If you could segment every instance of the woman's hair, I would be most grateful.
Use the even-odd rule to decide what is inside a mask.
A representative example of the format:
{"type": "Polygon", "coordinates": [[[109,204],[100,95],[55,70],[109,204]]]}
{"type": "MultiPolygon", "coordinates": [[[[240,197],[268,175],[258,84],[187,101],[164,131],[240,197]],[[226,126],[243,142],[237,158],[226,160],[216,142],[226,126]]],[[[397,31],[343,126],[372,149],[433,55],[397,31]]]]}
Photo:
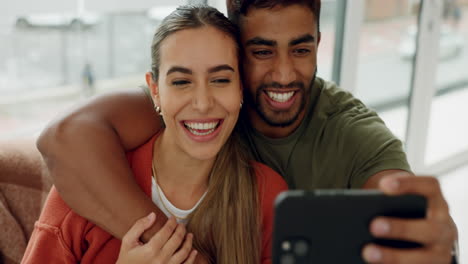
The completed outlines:
{"type": "Polygon", "coordinates": [[[169,15],[165,17],[159,26],[153,38],[151,49],[152,66],[151,66],[154,80],[158,80],[160,63],[160,47],[162,42],[170,35],[182,30],[189,29],[196,29],[206,26],[210,26],[224,33],[232,39],[237,48],[239,58],[240,43],[238,27],[231,22],[220,12],[215,8],[204,5],[191,5],[189,6],[181,6],[179,7],[169,15]]]}
{"type": "MultiPolygon", "coordinates": [[[[190,215],[187,227],[188,231],[194,233],[194,247],[205,257],[209,259],[210,263],[257,264],[260,260],[261,242],[260,221],[260,211],[257,184],[255,173],[250,163],[247,152],[241,144],[238,133],[233,132],[218,154],[210,174],[207,194],[196,210],[190,215]]],[[[160,61],[160,47],[165,38],[181,30],[200,28],[206,26],[214,27],[229,36],[238,48],[238,32],[236,27],[221,13],[214,8],[206,6],[181,6],[163,20],[154,37],[152,47],[152,70],[154,80],[158,80],[160,61]]]]}

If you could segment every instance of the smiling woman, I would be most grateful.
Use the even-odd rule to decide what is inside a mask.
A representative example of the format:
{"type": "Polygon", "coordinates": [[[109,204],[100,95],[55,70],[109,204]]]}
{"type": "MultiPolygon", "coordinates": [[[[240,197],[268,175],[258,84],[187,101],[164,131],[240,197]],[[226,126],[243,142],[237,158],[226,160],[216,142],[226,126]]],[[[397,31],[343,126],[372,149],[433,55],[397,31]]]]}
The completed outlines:
{"type": "Polygon", "coordinates": [[[146,79],[155,108],[164,121],[166,127],[145,144],[127,155],[137,181],[143,190],[169,219],[161,230],[145,246],[139,242],[139,238],[145,229],[149,228],[155,219],[153,214],[136,222],[124,237],[122,243],[114,237],[75,213],[65,204],[54,188],[51,193],[28,246],[23,262],[30,263],[55,259],[68,263],[86,262],[113,263],[144,263],[148,260],[158,260],[162,263],[193,263],[198,252],[210,263],[271,263],[271,237],[273,200],[279,192],[288,188],[281,177],[268,167],[249,161],[247,154],[239,143],[239,137],[235,129],[242,103],[242,95],[239,65],[238,33],[236,27],[214,8],[203,6],[195,7],[189,6],[179,8],[166,18],[156,32],[151,46],[152,62],[152,71],[146,74],[146,79]],[[73,247],[78,244],[87,246],[73,247]]]}
{"type": "MultiPolygon", "coordinates": [[[[191,30],[183,30],[166,38],[160,46],[162,64],[153,66],[153,74],[160,77],[154,81],[151,73],[147,74],[147,82],[152,92],[156,107],[160,106],[167,132],[167,137],[174,137],[173,142],[185,153],[203,160],[211,159],[217,154],[235,126],[239,113],[242,94],[238,69],[237,48],[232,39],[227,37],[225,33],[215,28],[206,26],[191,30]],[[186,47],[190,43],[190,50],[186,47]],[[155,73],[156,69],[159,73],[155,73]]],[[[174,152],[175,157],[182,157],[174,152]]],[[[159,42],[153,45],[158,46],[159,42]]]]}

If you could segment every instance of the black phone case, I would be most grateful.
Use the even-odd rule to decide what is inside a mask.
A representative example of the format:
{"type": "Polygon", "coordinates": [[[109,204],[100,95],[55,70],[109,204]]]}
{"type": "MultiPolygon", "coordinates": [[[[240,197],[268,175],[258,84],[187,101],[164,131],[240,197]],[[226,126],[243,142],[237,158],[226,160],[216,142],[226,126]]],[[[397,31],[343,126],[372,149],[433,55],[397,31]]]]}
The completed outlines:
{"type": "Polygon", "coordinates": [[[412,248],[422,246],[415,242],[377,239],[369,233],[369,225],[372,219],[377,216],[386,216],[404,218],[425,218],[427,202],[425,198],[417,195],[387,196],[378,191],[360,190],[319,190],[309,192],[303,191],[288,191],[279,195],[275,203],[275,209],[272,254],[274,264],[298,264],[307,263],[330,264],[337,263],[344,264],[365,263],[361,256],[362,247],[369,242],[399,248],[412,248]]]}

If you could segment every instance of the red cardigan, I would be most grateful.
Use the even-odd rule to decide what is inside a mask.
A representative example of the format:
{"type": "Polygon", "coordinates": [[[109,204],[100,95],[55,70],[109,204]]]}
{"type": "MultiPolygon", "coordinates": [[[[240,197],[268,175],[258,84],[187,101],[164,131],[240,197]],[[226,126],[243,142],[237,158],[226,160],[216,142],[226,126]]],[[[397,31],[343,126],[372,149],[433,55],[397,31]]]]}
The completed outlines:
{"type": "MultiPolygon", "coordinates": [[[[24,256],[22,263],[102,263],[115,263],[119,254],[121,241],[94,224],[72,211],[61,198],[56,189],[52,187],[40,217],[35,226],[24,256]]],[[[273,216],[273,203],[278,193],[287,189],[286,183],[277,173],[265,165],[253,162],[257,178],[262,212],[262,242],[261,263],[271,263],[271,247],[273,216]]],[[[157,135],[134,151],[128,154],[128,159],[137,182],[146,194],[151,198],[151,175],[152,147],[157,135]]]]}

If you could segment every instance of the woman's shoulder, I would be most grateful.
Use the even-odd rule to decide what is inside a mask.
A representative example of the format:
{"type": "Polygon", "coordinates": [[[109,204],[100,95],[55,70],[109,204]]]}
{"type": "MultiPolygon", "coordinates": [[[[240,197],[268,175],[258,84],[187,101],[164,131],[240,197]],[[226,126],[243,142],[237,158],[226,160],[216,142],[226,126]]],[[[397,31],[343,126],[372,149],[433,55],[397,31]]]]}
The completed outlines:
{"type": "Polygon", "coordinates": [[[60,195],[54,185],[50,191],[40,216],[38,220],[39,223],[45,224],[56,227],[61,227],[65,221],[66,222],[73,221],[73,222],[80,221],[85,219],[79,216],[75,213],[72,210],[65,202],[60,195]]]}
{"type": "Polygon", "coordinates": [[[261,214],[262,238],[262,263],[268,263],[271,259],[271,248],[273,228],[274,202],[278,194],[288,189],[287,185],[283,178],[275,171],[271,168],[264,164],[252,161],[251,164],[255,171],[257,178],[257,183],[261,214]]]}
{"type": "Polygon", "coordinates": [[[52,187],[47,198],[40,216],[35,225],[38,228],[45,228],[60,233],[62,237],[71,240],[75,239],[84,235],[97,227],[93,223],[89,221],[75,212],[67,205],[58,192],[55,187],[52,187]]]}
{"type": "MultiPolygon", "coordinates": [[[[81,237],[95,225],[93,224],[73,211],[64,201],[54,187],[52,187],[40,216],[34,226],[34,230],[30,239],[29,243],[31,247],[30,251],[39,245],[46,244],[50,244],[51,248],[57,250],[57,254],[65,254],[69,256],[78,256],[76,249],[81,247],[81,237]],[[58,253],[58,250],[63,250],[63,253],[58,253]]],[[[48,255],[44,253],[43,255],[48,255]]]]}
{"type": "Polygon", "coordinates": [[[276,171],[264,164],[252,160],[251,164],[254,169],[255,173],[257,177],[257,183],[260,193],[267,197],[271,199],[275,198],[277,194],[288,189],[287,183],[284,181],[283,177],[279,175],[276,171]]]}

